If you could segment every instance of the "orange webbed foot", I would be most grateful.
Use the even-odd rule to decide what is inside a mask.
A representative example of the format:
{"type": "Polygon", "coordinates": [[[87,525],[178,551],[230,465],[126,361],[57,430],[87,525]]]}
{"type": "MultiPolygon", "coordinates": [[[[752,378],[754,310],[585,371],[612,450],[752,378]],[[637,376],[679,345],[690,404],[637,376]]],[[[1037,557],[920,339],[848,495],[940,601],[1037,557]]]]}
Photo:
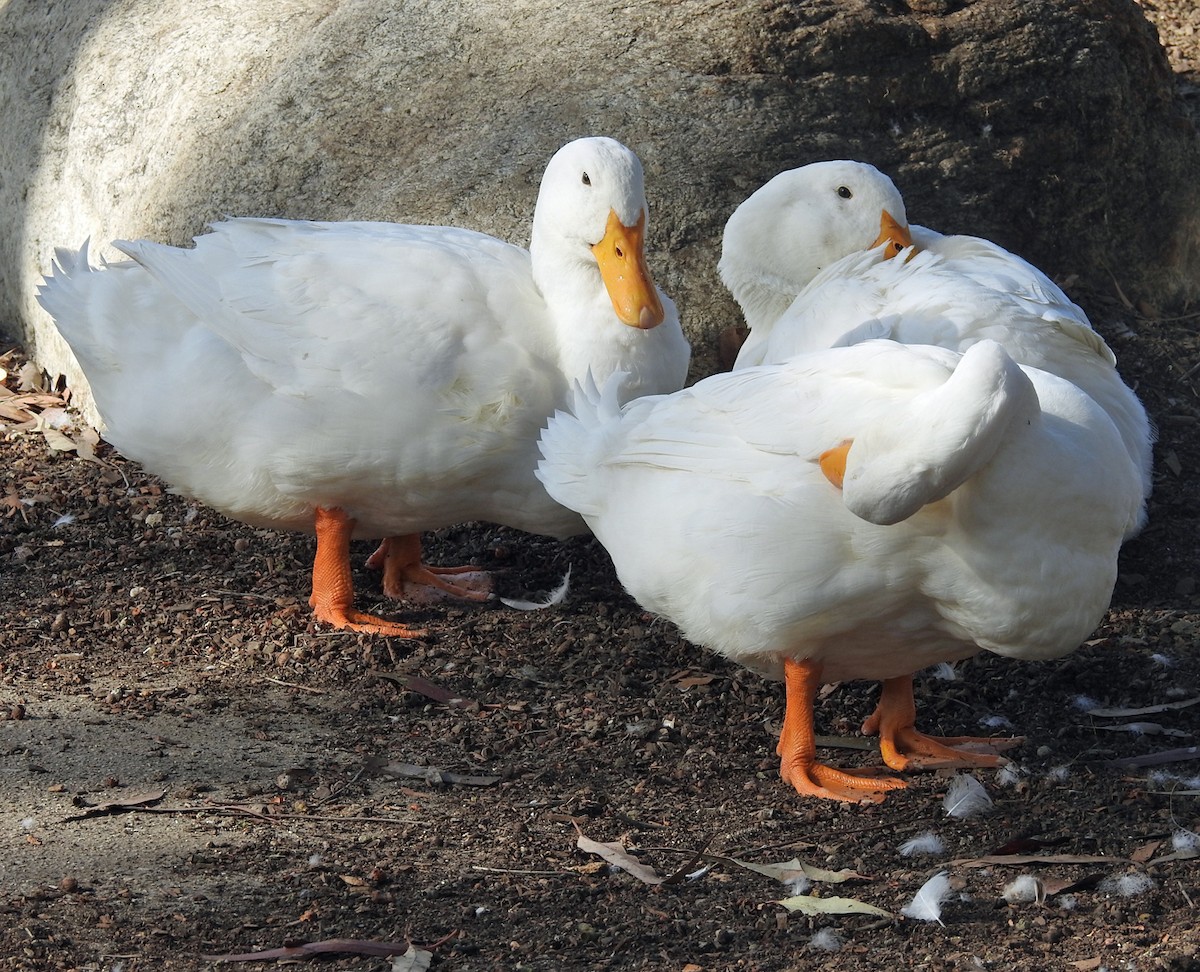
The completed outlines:
{"type": "Polygon", "coordinates": [[[1009,762],[997,752],[1021,744],[1023,737],[936,737],[919,732],[915,727],[915,704],[912,687],[912,675],[885,680],[877,709],[862,723],[863,734],[879,736],[882,759],[886,765],[896,770],[951,768],[996,768],[1009,762]],[[975,751],[960,747],[980,747],[985,751],[975,751]]]}
{"type": "Polygon", "coordinates": [[[406,638],[421,638],[426,631],[382,619],[353,608],[353,584],[349,560],[350,540],[355,521],[339,508],[316,508],[314,512],[317,547],[313,565],[312,590],[309,603],[317,620],[343,630],[406,638]]]}
{"type": "Polygon", "coordinates": [[[320,606],[310,599],[310,603],[313,607],[315,619],[341,630],[404,638],[421,638],[427,635],[426,629],[413,628],[399,622],[388,621],[371,614],[351,609],[340,610],[320,606]]]}
{"type": "Polygon", "coordinates": [[[781,759],[780,774],[781,778],[792,785],[801,795],[837,800],[845,802],[877,804],[883,802],[889,791],[906,788],[907,783],[894,777],[879,775],[870,769],[853,771],[843,770],[814,761],[804,764],[794,763],[781,759]]]}
{"type": "Polygon", "coordinates": [[[472,566],[442,567],[427,565],[421,561],[421,548],[419,535],[411,534],[384,538],[366,562],[368,569],[383,570],[383,592],[388,597],[426,603],[450,598],[471,601],[485,601],[491,599],[492,576],[479,568],[472,566]]]}
{"type": "Polygon", "coordinates": [[[883,768],[848,771],[835,768],[816,761],[812,703],[820,683],[821,664],[807,660],[799,661],[784,659],[784,668],[787,697],[784,723],[777,749],[780,759],[780,776],[802,795],[856,803],[881,803],[889,791],[904,788],[907,784],[897,778],[879,775],[883,768]]]}

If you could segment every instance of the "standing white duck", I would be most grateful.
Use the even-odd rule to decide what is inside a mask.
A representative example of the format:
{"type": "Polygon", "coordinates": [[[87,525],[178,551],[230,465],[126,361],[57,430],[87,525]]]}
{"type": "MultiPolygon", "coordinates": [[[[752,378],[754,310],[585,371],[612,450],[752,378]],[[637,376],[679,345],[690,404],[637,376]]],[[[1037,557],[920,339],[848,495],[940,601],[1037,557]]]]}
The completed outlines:
{"type": "Polygon", "coordinates": [[[385,538],[369,563],[384,567],[384,592],[397,597],[408,584],[429,585],[462,597],[483,599],[488,593],[453,580],[459,568],[428,567],[421,562],[419,532],[479,519],[560,538],[586,530],[582,520],[549,498],[534,476],[538,430],[583,376],[631,372],[630,396],[671,391],[684,385],[690,352],[673,304],[654,287],[643,256],[646,213],[642,168],[635,154],[611,138],[583,138],[563,146],[548,163],[537,199],[529,251],[465,229],[381,223],[227,219],[186,250],[143,241],[113,244],[133,259],[92,270],[86,252],[56,251],[57,265],[38,295],[80,361],[113,446],[183,493],[250,525],[316,533],[311,603],[317,619],[340,628],[401,636],[421,632],[354,610],[349,551],[351,537],[385,538]]]}
{"type": "Polygon", "coordinates": [[[744,201],[727,221],[719,270],[725,283],[741,306],[750,332],[738,355],[735,368],[780,361],[796,353],[877,338],[963,350],[981,339],[1000,342],[1015,361],[1066,378],[1092,396],[1114,421],[1150,495],[1153,433],[1143,406],[1117,373],[1115,356],[1084,314],[1047,276],[1026,261],[989,241],[969,236],[948,236],[908,223],[903,201],[893,182],[875,167],[850,160],[810,164],[778,175],[744,201]],[[888,259],[914,243],[917,252],[903,260],[888,259]]]}
{"type": "MultiPolygon", "coordinates": [[[[981,340],[997,340],[1017,363],[1038,368],[1074,383],[1106,411],[1120,433],[1125,453],[1109,457],[1114,462],[1131,463],[1141,482],[1143,505],[1129,522],[1126,537],[1133,535],[1145,523],[1144,501],[1150,492],[1153,431],[1138,397],[1120,378],[1114,355],[1082,311],[1062,290],[1030,263],[990,242],[970,236],[946,236],[921,226],[909,226],[902,198],[892,181],[875,167],[851,161],[820,162],[782,173],[754,193],[728,219],[719,269],[724,281],[740,304],[751,331],[735,362],[735,369],[787,359],[804,351],[850,345],[870,338],[889,338],[906,344],[934,345],[962,352],[981,340]]],[[[904,749],[923,758],[930,755],[930,747],[913,743],[911,673],[885,682],[879,708],[863,724],[864,733],[878,733],[883,712],[901,709],[911,714],[904,749]]],[[[887,738],[881,741],[889,765],[904,765],[904,755],[891,752],[887,738]]],[[[983,758],[959,757],[960,766],[986,762],[983,758]]]]}
{"type": "MultiPolygon", "coordinates": [[[[577,392],[573,414],[558,413],[542,434],[538,474],[553,498],[580,513],[612,556],[622,584],[642,606],[675,622],[688,639],[786,683],[786,713],[779,748],[782,777],[804,795],[875,803],[903,782],[846,772],[816,762],[812,700],[821,681],[904,678],[922,667],[988,650],[1019,659],[1047,659],[1074,650],[1101,619],[1114,587],[1118,548],[1141,510],[1141,484],[1114,425],[1092,399],[1068,381],[1015,364],[997,343],[984,340],[963,353],[877,341],[796,356],[783,363],[716,375],[672,395],[643,398],[620,408],[614,378],[601,394],[577,392]]],[[[911,694],[881,701],[878,724],[885,760],[894,767],[947,754],[945,745],[912,729],[911,694]]]]}

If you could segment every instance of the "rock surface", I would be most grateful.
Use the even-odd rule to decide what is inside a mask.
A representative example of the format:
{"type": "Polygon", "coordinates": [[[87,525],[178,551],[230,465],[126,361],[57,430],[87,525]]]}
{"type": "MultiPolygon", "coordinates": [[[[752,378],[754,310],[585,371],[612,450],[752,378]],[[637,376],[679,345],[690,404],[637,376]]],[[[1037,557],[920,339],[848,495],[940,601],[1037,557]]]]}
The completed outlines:
{"type": "Polygon", "coordinates": [[[468,226],[525,244],[541,169],[560,143],[582,134],[611,134],[637,150],[645,162],[651,209],[651,262],[661,285],[676,297],[696,348],[696,374],[714,370],[715,334],[737,316],[714,271],[724,221],[737,203],[778,170],[821,158],[852,157],[872,161],[897,178],[915,222],[992,237],[1059,276],[1168,303],[1200,294],[1200,139],[1180,108],[1157,36],[1132,0],[974,0],[739,2],[728,0],[576,0],[566,3],[437,0],[400,9],[376,0],[125,4],[88,0],[52,4],[14,0],[0,9],[0,125],[0,319],[51,372],[64,372],[82,397],[83,385],[33,295],[55,246],[142,236],[183,244],[223,213],[301,218],[371,218],[468,226]]]}

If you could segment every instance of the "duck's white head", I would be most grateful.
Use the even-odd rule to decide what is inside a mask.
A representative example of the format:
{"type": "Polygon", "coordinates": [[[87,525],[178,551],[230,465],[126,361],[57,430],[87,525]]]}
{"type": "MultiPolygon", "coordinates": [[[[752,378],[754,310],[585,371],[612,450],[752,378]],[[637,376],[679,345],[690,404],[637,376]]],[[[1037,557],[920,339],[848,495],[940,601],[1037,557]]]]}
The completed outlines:
{"type": "Polygon", "coordinates": [[[534,216],[531,243],[534,280],[548,300],[565,285],[585,288],[598,271],[617,317],[625,324],[644,329],[653,328],[664,320],[664,309],[646,265],[644,249],[647,215],[642,166],[637,156],[618,141],[605,137],[586,137],[567,143],[551,158],[543,177],[534,216]]]}
{"type": "Polygon", "coordinates": [[[726,224],[719,270],[722,279],[740,305],[749,325],[772,323],[821,269],[842,257],[886,243],[893,254],[911,243],[903,200],[891,179],[870,164],[851,161],[817,162],[779,174],[755,192],[736,209],[726,224]]]}

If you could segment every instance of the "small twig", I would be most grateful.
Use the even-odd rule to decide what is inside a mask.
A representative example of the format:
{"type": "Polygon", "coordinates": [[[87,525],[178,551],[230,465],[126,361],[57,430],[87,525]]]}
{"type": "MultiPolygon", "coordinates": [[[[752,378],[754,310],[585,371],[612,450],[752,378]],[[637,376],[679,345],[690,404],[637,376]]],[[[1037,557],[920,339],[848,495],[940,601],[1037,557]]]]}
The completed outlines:
{"type": "Polygon", "coordinates": [[[286,813],[267,815],[267,819],[285,819],[295,821],[305,821],[339,823],[347,822],[352,823],[372,823],[398,825],[412,823],[414,818],[395,818],[364,816],[351,816],[347,817],[331,815],[314,815],[286,813]]]}
{"type": "Polygon", "coordinates": [[[688,861],[663,880],[662,885],[671,885],[676,884],[685,879],[687,875],[693,871],[700,862],[709,856],[706,852],[715,835],[709,835],[688,861]]]}
{"type": "Polygon", "coordinates": [[[1182,882],[1183,881],[1177,881],[1180,891],[1187,902],[1189,907],[1193,911],[1195,911],[1196,905],[1188,894],[1182,882]]]}
{"type": "Polygon", "coordinates": [[[171,807],[129,805],[118,808],[123,813],[188,814],[211,813],[217,814],[222,813],[240,814],[267,822],[283,821],[307,821],[325,823],[371,823],[397,825],[412,823],[412,818],[402,818],[356,815],[352,816],[320,815],[297,813],[266,813],[242,804],[206,804],[201,806],[171,807]]]}
{"type": "MultiPolygon", "coordinates": [[[[914,829],[921,826],[929,826],[929,817],[918,817],[908,821],[896,822],[886,822],[849,829],[822,832],[822,838],[854,835],[879,830],[901,830],[914,829]]],[[[734,857],[743,857],[748,853],[758,852],[782,848],[815,847],[817,843],[808,841],[788,840],[766,845],[740,850],[733,849],[726,852],[727,856],[734,857]]]]}
{"type": "Polygon", "coordinates": [[[548,870],[522,869],[517,869],[503,868],[473,865],[471,869],[478,872],[508,874],[515,874],[541,876],[579,876],[576,872],[564,870],[560,871],[548,870]]]}
{"type": "Polygon", "coordinates": [[[815,743],[818,748],[828,748],[867,751],[878,749],[878,742],[875,738],[863,737],[857,737],[816,735],[815,743]]]}
{"type": "Polygon", "coordinates": [[[285,687],[293,688],[313,694],[326,694],[325,690],[278,679],[268,676],[263,675],[258,678],[285,687]]]}
{"type": "Polygon", "coordinates": [[[261,594],[250,592],[206,589],[199,593],[218,598],[229,596],[256,599],[267,601],[275,601],[275,596],[261,594]]]}
{"type": "Polygon", "coordinates": [[[1200,311],[1169,317],[1156,317],[1146,316],[1136,312],[1135,316],[1141,321],[1154,324],[1173,323],[1200,318],[1200,311]]]}
{"type": "Polygon", "coordinates": [[[244,814],[267,821],[285,820],[294,821],[306,821],[326,823],[373,823],[397,825],[412,823],[412,818],[399,818],[358,815],[352,816],[318,815],[295,813],[264,813],[242,805],[232,805],[214,804],[201,807],[176,808],[175,812],[201,812],[205,811],[216,812],[224,811],[244,814]]]}
{"type": "Polygon", "coordinates": [[[667,829],[670,825],[650,822],[640,821],[618,810],[613,809],[609,811],[616,819],[638,830],[662,830],[667,829]]]}

